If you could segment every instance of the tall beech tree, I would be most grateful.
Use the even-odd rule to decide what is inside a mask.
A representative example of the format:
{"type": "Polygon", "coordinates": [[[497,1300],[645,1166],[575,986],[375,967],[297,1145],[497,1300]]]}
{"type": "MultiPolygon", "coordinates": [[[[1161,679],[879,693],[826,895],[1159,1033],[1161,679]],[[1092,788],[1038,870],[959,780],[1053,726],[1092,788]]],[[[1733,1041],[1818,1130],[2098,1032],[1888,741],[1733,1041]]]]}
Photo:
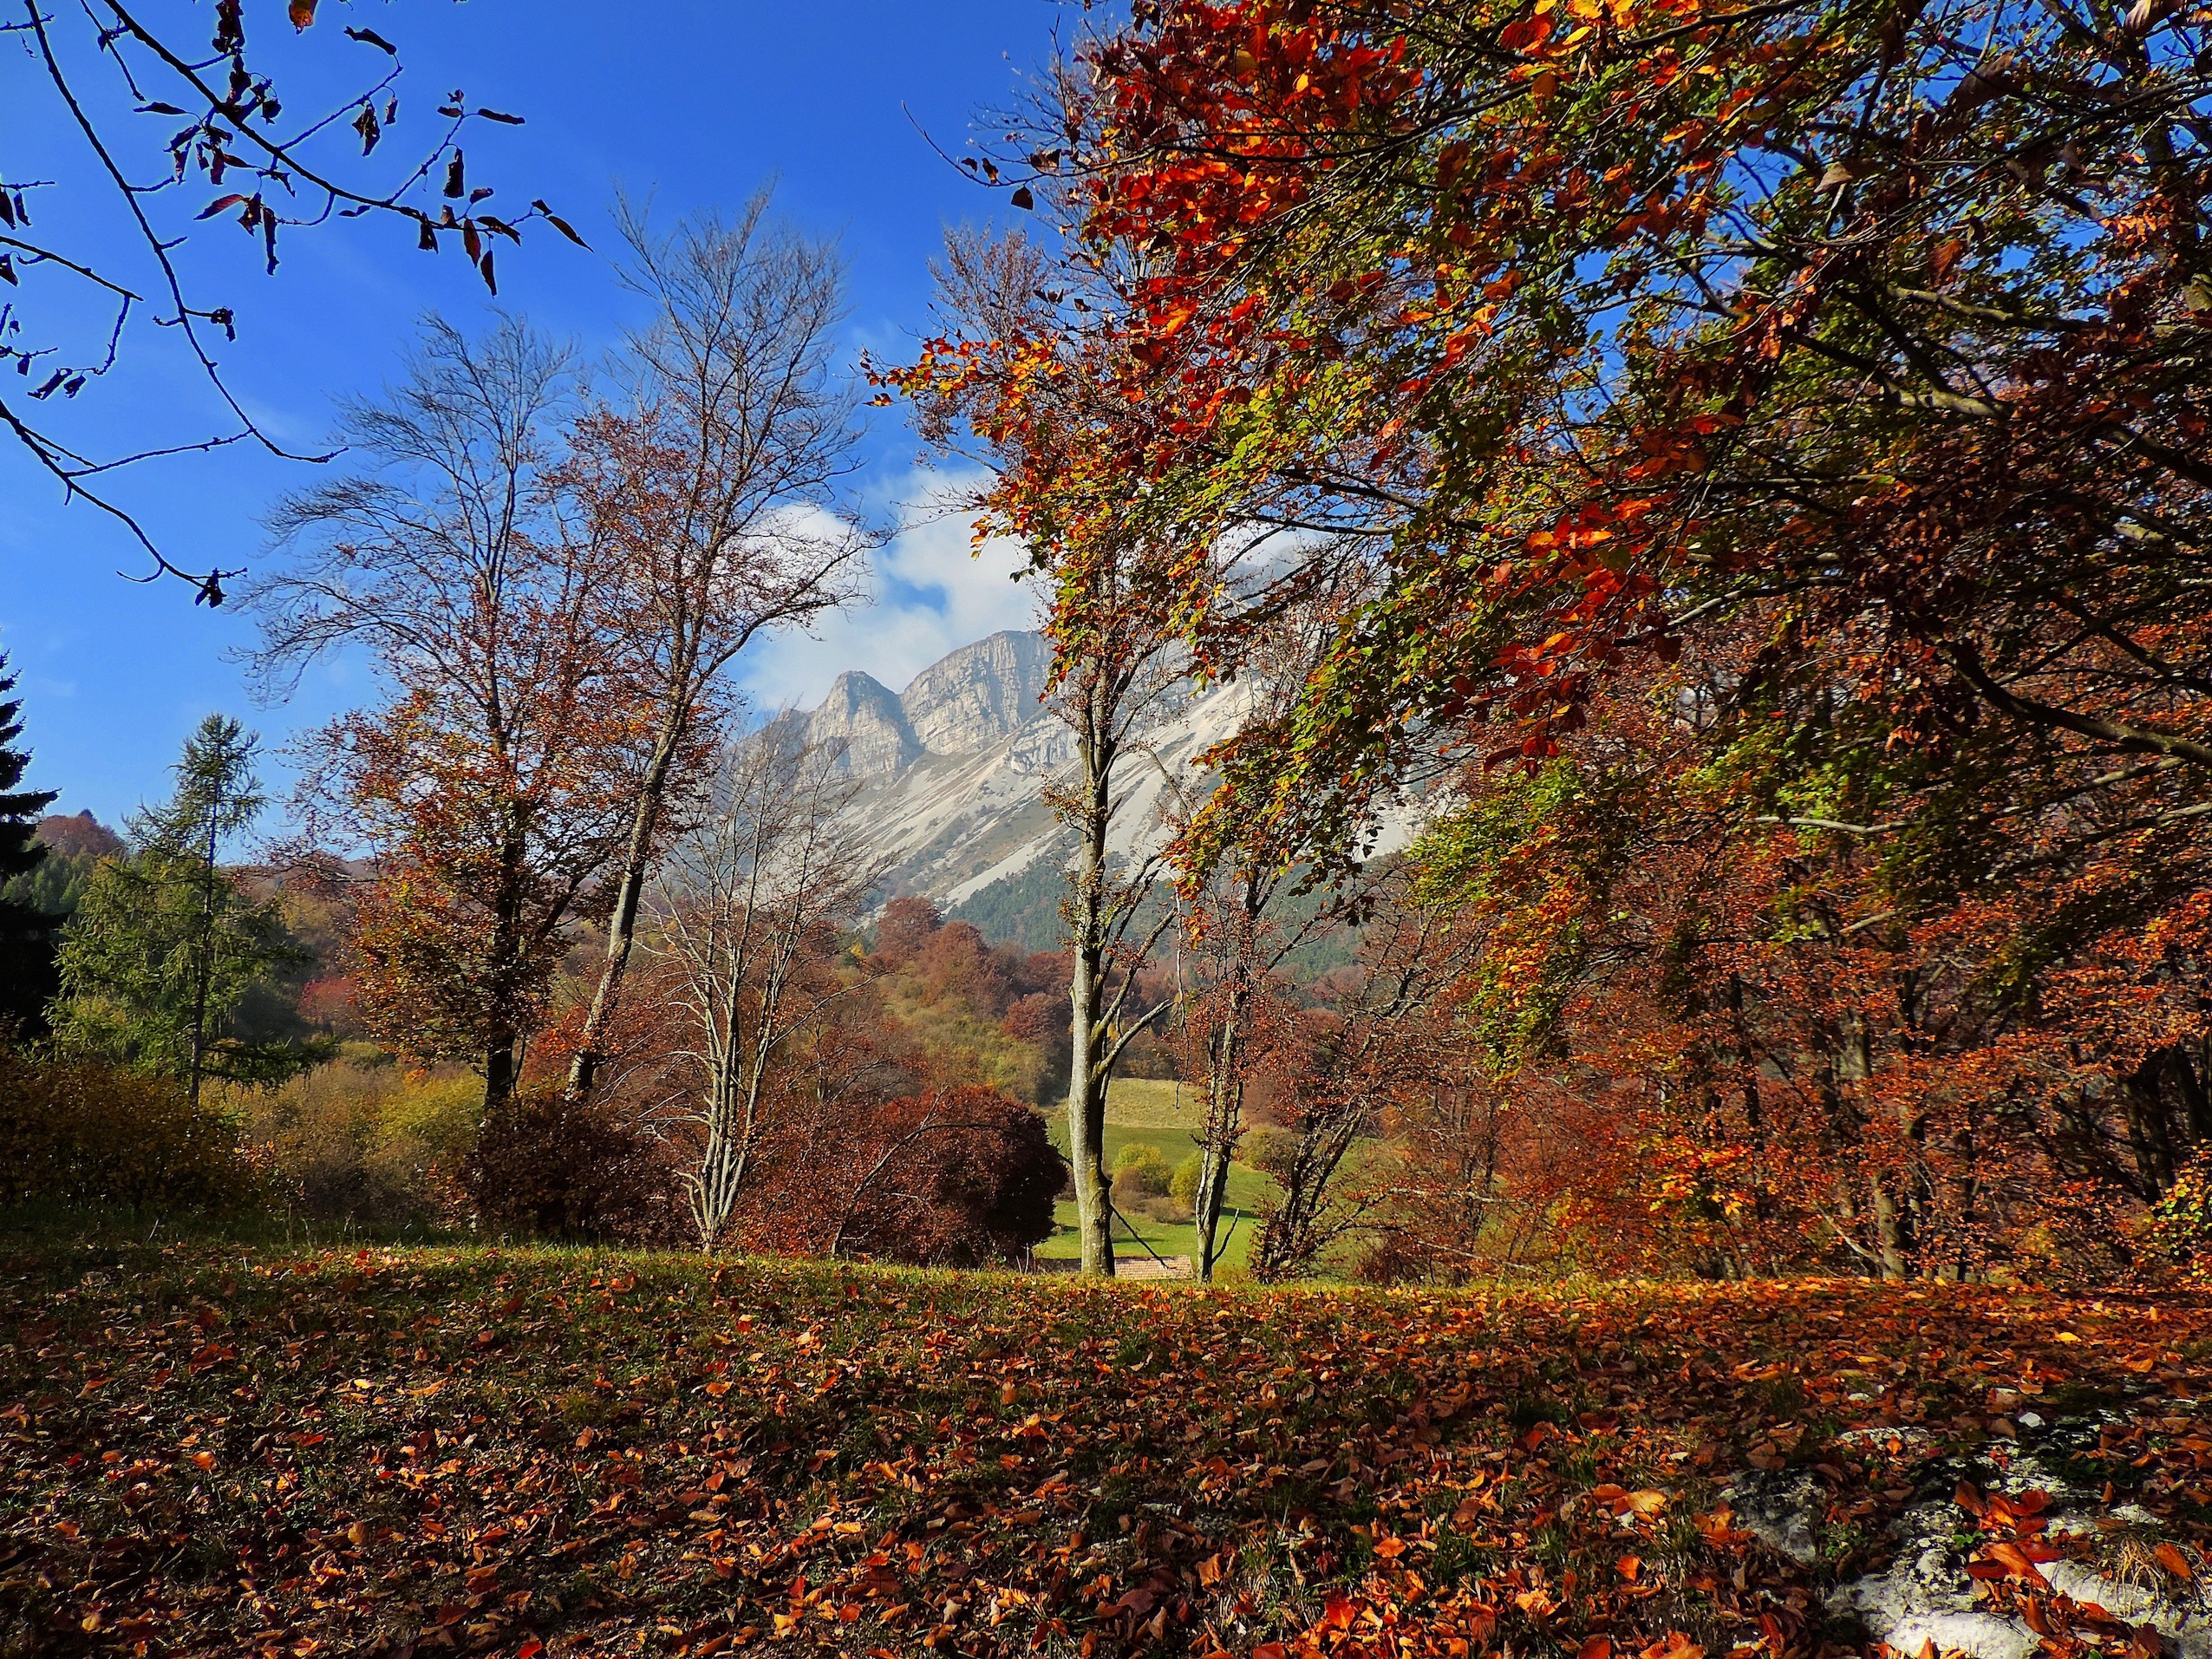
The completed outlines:
{"type": "Polygon", "coordinates": [[[1113,1275],[1111,1185],[1105,1166],[1105,1112],[1113,1070],[1133,1040],[1171,1011],[1172,997],[1145,995],[1140,972],[1177,918],[1174,905],[1158,901],[1166,863],[1165,826],[1130,822],[1132,774],[1163,764],[1145,739],[1182,680],[1178,656],[1164,630],[1133,599],[1126,572],[1117,560],[1069,557],[1052,572],[1056,595],[1050,627],[1059,661],[1049,706],[1073,738],[1073,761],[1047,788],[1046,799],[1075,839],[1061,911],[1072,968],[1067,1120],[1083,1268],[1086,1274],[1113,1275]]]}
{"type": "Polygon", "coordinates": [[[579,1097],[591,1092],[634,947],[645,883],[688,785],[683,761],[714,741],[731,699],[726,674],[762,634],[804,624],[855,595],[872,535],[852,517],[839,486],[857,465],[858,397],[838,375],[835,329],[843,317],[843,270],[834,249],[776,222],[764,190],[733,219],[699,216],[660,236],[639,216],[625,216],[631,285],[655,306],[654,321],[630,339],[623,359],[628,406],[597,409],[577,428],[567,478],[597,554],[620,578],[619,603],[636,638],[629,670],[653,709],[653,728],[612,892],[602,967],[571,1062],[570,1087],[579,1097]]]}
{"type": "Polygon", "coordinates": [[[937,273],[939,312],[949,332],[930,345],[918,365],[884,376],[916,402],[923,434],[940,446],[978,457],[998,480],[976,500],[980,525],[1021,537],[1046,599],[1055,667],[1047,705],[1072,738],[1072,758],[1046,797],[1074,839],[1063,913],[1072,966],[1069,1140],[1085,1273],[1113,1274],[1112,1201],[1103,1149],[1106,1094],[1113,1068],[1132,1041],[1170,1011],[1170,1000],[1142,996],[1139,971],[1177,915],[1171,904],[1147,904],[1166,865],[1163,826],[1132,823],[1129,798],[1136,773],[1164,765],[1145,741],[1184,685],[1188,660],[1163,600],[1193,565],[1210,567],[1207,552],[1127,537],[1110,508],[1083,518],[1006,514],[1007,480],[1093,467],[1123,414],[1111,344],[1066,325],[1085,288],[1104,292],[1082,270],[1056,265],[1021,236],[995,239],[963,231],[951,236],[937,273]]]}
{"type": "Polygon", "coordinates": [[[515,1087],[522,1044],[545,1022],[550,984],[571,922],[603,901],[608,873],[618,865],[654,725],[637,683],[619,584],[592,539],[572,532],[558,482],[571,369],[567,352],[514,319],[505,319],[478,342],[439,322],[429,324],[405,382],[382,401],[349,405],[342,432],[369,468],[285,500],[274,520],[290,556],[247,592],[264,633],[254,664],[265,688],[285,690],[310,661],[343,647],[366,647],[382,675],[385,701],[339,719],[310,741],[310,820],[374,854],[373,875],[359,899],[355,941],[363,1006],[378,1029],[407,1053],[473,1060],[486,1071],[487,1109],[496,1109],[515,1087]]]}

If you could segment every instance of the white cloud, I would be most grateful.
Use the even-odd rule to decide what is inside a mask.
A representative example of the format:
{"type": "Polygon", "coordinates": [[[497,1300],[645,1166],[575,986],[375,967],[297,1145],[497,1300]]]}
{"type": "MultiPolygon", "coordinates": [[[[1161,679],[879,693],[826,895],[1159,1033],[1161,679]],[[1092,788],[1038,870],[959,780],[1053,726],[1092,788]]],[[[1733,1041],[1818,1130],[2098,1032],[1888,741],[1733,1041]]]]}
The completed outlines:
{"type": "Polygon", "coordinates": [[[996,539],[975,551],[969,516],[959,508],[959,496],[975,483],[975,475],[917,470],[889,493],[899,532],[872,560],[869,598],[824,620],[811,636],[787,632],[753,650],[742,672],[742,683],[758,711],[817,706],[838,672],[863,669],[896,692],[952,650],[1002,630],[1036,627],[1035,601],[1028,584],[1010,578],[1027,564],[1015,543],[996,539]]]}

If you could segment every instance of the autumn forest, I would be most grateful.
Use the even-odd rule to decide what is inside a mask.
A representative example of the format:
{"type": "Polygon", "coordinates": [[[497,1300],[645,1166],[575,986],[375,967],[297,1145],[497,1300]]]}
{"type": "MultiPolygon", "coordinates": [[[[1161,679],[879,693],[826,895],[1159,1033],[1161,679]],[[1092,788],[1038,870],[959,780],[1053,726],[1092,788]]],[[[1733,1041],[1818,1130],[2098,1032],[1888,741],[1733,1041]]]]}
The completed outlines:
{"type": "Polygon", "coordinates": [[[109,758],[42,726],[120,657],[9,619],[0,711],[0,1655],[1193,1656],[1195,1659],[1917,1659],[2212,1656],[2212,10],[2183,0],[1152,0],[1041,9],[1013,87],[949,135],[906,110],[912,150],[950,193],[899,317],[771,146],[690,208],[621,182],[601,206],[532,180],[563,112],[437,98],[439,5],[33,0],[0,19],[0,492],[57,504],[88,564],[226,679],[132,812],[60,811],[109,758]],[[329,436],[304,438],[255,354],[254,295],[336,281],[371,294],[402,254],[449,284],[353,385],[313,382],[329,436]],[[175,480],[258,492],[245,532],[205,539],[175,480]],[[580,338],[559,261],[604,273],[580,338]]]}

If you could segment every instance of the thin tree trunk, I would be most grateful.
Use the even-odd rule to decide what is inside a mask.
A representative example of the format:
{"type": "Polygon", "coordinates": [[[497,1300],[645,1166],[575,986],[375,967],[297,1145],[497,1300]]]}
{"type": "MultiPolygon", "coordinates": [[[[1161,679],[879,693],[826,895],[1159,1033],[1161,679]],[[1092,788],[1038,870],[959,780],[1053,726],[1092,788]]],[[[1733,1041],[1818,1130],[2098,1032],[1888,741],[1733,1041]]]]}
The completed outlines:
{"type": "MultiPolygon", "coordinates": [[[[493,932],[493,959],[488,971],[495,983],[495,1001],[512,1013],[523,952],[520,892],[525,851],[519,836],[512,833],[502,849],[502,891],[493,932]]],[[[485,1116],[487,1120],[509,1102],[518,1085],[519,1030],[511,1019],[495,1022],[486,1042],[485,1116]]]]}
{"type": "Polygon", "coordinates": [[[1109,1185],[1104,1166],[1104,1115],[1111,1063],[1107,1034],[1099,1029],[1106,1002],[1109,918],[1106,891],[1107,832],[1112,811],[1113,735],[1106,727],[1113,711],[1101,709],[1103,673],[1094,666],[1075,711],[1080,796],[1073,816],[1080,835],[1072,907],[1071,1059],[1067,1105],[1070,1157],[1076,1197],[1081,1270],[1086,1276],[1115,1276],[1109,1185]]]}
{"type": "MultiPolygon", "coordinates": [[[[733,1214],[747,1160],[739,1099],[739,1069],[744,1048],[742,1035],[743,946],[736,949],[715,1009],[710,1005],[706,1096],[707,1140],[693,1192],[693,1208],[702,1253],[714,1252],[733,1214]]],[[[747,933],[749,937],[751,910],[748,905],[747,933]]]]}
{"type": "Polygon", "coordinates": [[[1197,1230],[1198,1257],[1194,1267],[1199,1282],[1211,1282],[1222,1254],[1223,1244],[1219,1238],[1219,1225],[1224,1205],[1227,1180],[1232,1161],[1228,1153],[1219,1148],[1202,1148],[1199,1182],[1194,1203],[1194,1219],[1197,1230]]]}
{"type": "Polygon", "coordinates": [[[588,1097],[595,1086],[608,1030],[618,1009],[622,986],[633,950],[643,889],[655,846],[659,838],[669,779],[689,722],[688,709],[671,705],[643,777],[617,885],[617,901],[609,920],[606,947],[597,983],[571,1065],[567,1089],[577,1101],[588,1097]]]}
{"type": "Polygon", "coordinates": [[[188,1091],[190,1102],[195,1109],[200,1102],[206,1046],[207,1010],[211,994],[216,899],[217,813],[220,807],[219,790],[218,801],[211,807],[203,888],[203,912],[198,955],[188,1091]]]}
{"type": "Polygon", "coordinates": [[[511,1100],[515,1089],[518,1041],[511,1032],[494,1032],[487,1046],[485,1059],[486,1090],[484,1116],[488,1120],[511,1100]]]}
{"type": "Polygon", "coordinates": [[[1881,1277],[1887,1281],[1902,1281],[1907,1276],[1904,1223],[1898,1202],[1877,1170],[1871,1177],[1873,1212],[1881,1277]]]}
{"type": "MultiPolygon", "coordinates": [[[[1071,983],[1071,1070],[1067,1103],[1070,1153],[1076,1196],[1082,1270],[1086,1275],[1113,1277],[1115,1272],[1108,1185],[1102,1159],[1106,1082],[1097,1059],[1099,1044],[1095,1022],[1103,985],[1099,952],[1078,944],[1071,983]]],[[[1095,911],[1096,897],[1087,887],[1078,903],[1079,911],[1095,911]]],[[[1087,842],[1085,862],[1090,863],[1087,842]]]]}
{"type": "Polygon", "coordinates": [[[2212,1140],[2212,1090],[2208,1090],[2207,1061],[2212,1061],[2212,1038],[2199,1045],[2199,1057],[2192,1058],[2186,1045],[2176,1045],[2171,1056],[2171,1072],[2182,1093],[2189,1135],[2193,1146],[2212,1140]]]}
{"type": "Polygon", "coordinates": [[[725,1035],[710,1041],[705,1106],[707,1140],[692,1187],[692,1208],[703,1255],[716,1250],[733,1214],[747,1161],[740,1121],[738,1066],[741,1048],[737,1022],[736,991],[731,991],[725,1035]]]}
{"type": "Polygon", "coordinates": [[[1197,1189],[1193,1204],[1198,1255],[1195,1266],[1197,1280],[1210,1283],[1218,1258],[1217,1234],[1235,1142],[1241,1127],[1243,1083],[1239,1074],[1241,1042],[1239,1032],[1246,999],[1240,986],[1231,990],[1217,1045],[1197,1189]]]}

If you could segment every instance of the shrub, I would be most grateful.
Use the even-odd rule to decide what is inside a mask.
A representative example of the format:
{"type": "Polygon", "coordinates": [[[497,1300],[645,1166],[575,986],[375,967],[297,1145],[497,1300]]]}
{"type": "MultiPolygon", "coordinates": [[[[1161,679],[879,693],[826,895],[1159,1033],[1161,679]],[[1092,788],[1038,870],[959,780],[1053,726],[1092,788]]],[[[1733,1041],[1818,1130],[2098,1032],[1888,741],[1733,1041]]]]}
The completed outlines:
{"type": "Polygon", "coordinates": [[[88,1058],[35,1058],[16,1052],[0,1052],[0,1201],[233,1213],[260,1207],[267,1197],[263,1169],[244,1144],[237,1120],[208,1102],[194,1107],[182,1087],[170,1081],[114,1068],[88,1058]]]}
{"type": "Polygon", "coordinates": [[[1133,1142],[1123,1147],[1113,1160],[1113,1189],[1116,1201],[1167,1196],[1173,1173],[1164,1154],[1157,1146],[1146,1142],[1133,1142]]]}
{"type": "Polygon", "coordinates": [[[969,1085],[886,1102],[873,1116],[867,1138],[880,1146],[885,1140],[905,1147],[856,1200],[845,1231],[847,1252],[922,1264],[966,1266],[1014,1260],[1053,1232],[1054,1197],[1067,1176],[1066,1162],[1051,1143],[1044,1119],[1019,1101],[987,1087],[969,1085]],[[945,1126],[941,1132],[915,1133],[932,1120],[945,1126]]]}
{"type": "Polygon", "coordinates": [[[308,1219],[387,1225],[422,1225],[451,1216],[456,1206],[459,1168],[473,1144],[484,1092],[480,1080],[457,1068],[427,1074],[405,1072],[369,1045],[356,1045],[342,1059],[270,1090],[236,1090],[225,1097],[275,1170],[285,1204],[308,1219]]]}
{"type": "Polygon", "coordinates": [[[1066,1177],[1067,1165],[1050,1140],[1045,1119],[1022,1102],[988,1085],[967,1084],[878,1100],[847,1100],[839,1110],[806,1121],[789,1120],[755,1163],[732,1240],[744,1249],[950,1266],[1015,1261],[1054,1230],[1054,1196],[1066,1177]]]}
{"type": "Polygon", "coordinates": [[[676,1212],[669,1202],[672,1182],[658,1146],[651,1138],[597,1102],[577,1104],[558,1081],[529,1087],[484,1119],[474,1147],[461,1166],[460,1185],[480,1223],[492,1229],[546,1238],[651,1243],[675,1233],[676,1212]]]}
{"type": "Polygon", "coordinates": [[[1175,1167],[1168,1189],[1171,1197],[1187,1209],[1195,1206],[1203,1170],[1203,1153],[1194,1152],[1175,1167]]]}
{"type": "Polygon", "coordinates": [[[2182,1168],[2163,1201],[2150,1212],[2148,1231],[2150,1242],[2170,1257],[2185,1277],[2212,1283],[2212,1146],[2201,1148],[2182,1168]]]}
{"type": "Polygon", "coordinates": [[[483,1080],[471,1073],[456,1068],[449,1072],[408,1074],[378,1105],[375,1140],[368,1158],[369,1166],[385,1182],[409,1193],[423,1195],[433,1205],[449,1204],[462,1163],[475,1144],[484,1102],[483,1080]]]}

